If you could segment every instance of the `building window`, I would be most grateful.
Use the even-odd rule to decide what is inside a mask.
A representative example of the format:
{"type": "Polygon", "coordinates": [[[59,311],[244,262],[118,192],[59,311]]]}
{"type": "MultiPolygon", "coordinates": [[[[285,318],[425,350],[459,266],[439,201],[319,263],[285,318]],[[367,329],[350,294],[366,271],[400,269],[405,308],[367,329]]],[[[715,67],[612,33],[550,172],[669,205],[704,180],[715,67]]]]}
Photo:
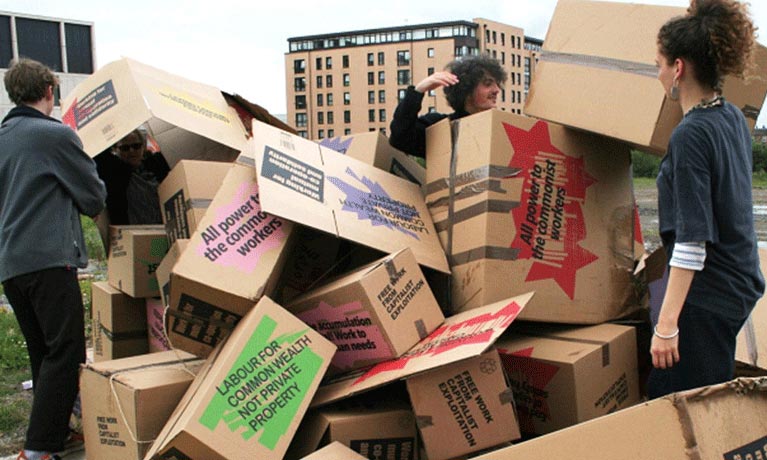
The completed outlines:
{"type": "Polygon", "coordinates": [[[429,58],[433,58],[435,54],[434,49],[435,48],[428,48],[427,51],[427,57],[429,58]]]}
{"type": "Polygon", "coordinates": [[[307,131],[303,130],[299,131],[298,130],[298,135],[303,138],[307,138],[307,131]]]}
{"type": "Polygon", "coordinates": [[[368,66],[370,66],[374,65],[374,53],[368,53],[367,56],[367,62],[368,66]]]}
{"type": "Polygon", "coordinates": [[[486,29],[485,32],[485,39],[486,43],[489,43],[490,41],[490,30],[486,29]]]}
{"type": "MultiPolygon", "coordinates": [[[[92,44],[91,39],[91,27],[86,25],[68,24],[65,24],[65,34],[68,72],[72,73],[89,74],[93,72],[92,44]]],[[[3,43],[3,37],[0,32],[0,43],[3,43]]],[[[0,62],[0,67],[3,67],[2,62],[0,62]]]]}
{"type": "Polygon", "coordinates": [[[439,36],[439,30],[437,29],[427,29],[426,32],[426,38],[438,38],[439,36]]]}
{"type": "Polygon", "coordinates": [[[516,103],[516,93],[515,91],[511,91],[511,103],[516,103]]]}
{"type": "Polygon", "coordinates": [[[323,87],[323,77],[321,76],[317,76],[316,79],[316,86],[319,90],[320,89],[323,87]]]}
{"type": "Polygon", "coordinates": [[[324,129],[319,129],[318,132],[318,139],[323,139],[324,137],[324,129]]]}
{"type": "Polygon", "coordinates": [[[404,89],[399,89],[398,92],[398,102],[400,102],[404,99],[406,94],[406,90],[404,89]]]}
{"type": "Polygon", "coordinates": [[[305,71],[305,60],[303,59],[295,59],[293,65],[294,63],[294,73],[304,73],[305,71]]]}
{"type": "Polygon", "coordinates": [[[351,134],[351,130],[349,128],[345,128],[344,131],[344,135],[348,135],[351,134]]]}
{"type": "Polygon", "coordinates": [[[502,32],[500,35],[501,39],[501,45],[504,46],[505,46],[505,33],[502,32]]]}
{"type": "Polygon", "coordinates": [[[506,94],[505,89],[501,89],[501,102],[506,102],[506,94]]]}
{"type": "Polygon", "coordinates": [[[326,97],[326,100],[327,106],[333,106],[333,95],[332,93],[328,93],[326,97]]]}
{"type": "Polygon", "coordinates": [[[326,57],[325,60],[325,66],[327,70],[332,69],[332,57],[326,57]]]}
{"type": "Polygon", "coordinates": [[[328,137],[330,138],[335,137],[335,134],[334,129],[328,129],[328,137]]]}
{"type": "Polygon", "coordinates": [[[351,97],[349,92],[344,92],[344,105],[350,105],[351,101],[351,97]]]}
{"type": "Polygon", "coordinates": [[[385,72],[383,71],[379,71],[378,74],[378,83],[381,84],[385,84],[385,72]]]}
{"type": "Polygon", "coordinates": [[[299,95],[295,96],[295,108],[298,109],[305,109],[306,107],[306,96],[304,95],[299,95]]]}
{"type": "Polygon", "coordinates": [[[333,84],[333,82],[332,75],[326,75],[326,87],[328,88],[332,88],[333,84]]]}
{"type": "Polygon", "coordinates": [[[385,61],[385,59],[384,52],[378,52],[377,56],[378,64],[379,65],[384,65],[385,61]]]}
{"type": "Polygon", "coordinates": [[[342,64],[343,68],[349,68],[349,56],[347,55],[343,55],[342,58],[342,64]]]}
{"type": "Polygon", "coordinates": [[[398,70],[397,75],[397,79],[398,85],[409,85],[410,83],[410,70],[398,70]]]}
{"type": "Polygon", "coordinates": [[[11,37],[11,20],[10,16],[0,15],[0,68],[8,68],[13,57],[12,41],[11,37]]]}
{"type": "Polygon", "coordinates": [[[319,107],[323,106],[324,98],[323,94],[319,93],[321,94],[317,94],[317,106],[319,107]]]}
{"type": "Polygon", "coordinates": [[[382,122],[386,122],[386,110],[384,109],[380,109],[379,112],[379,121],[382,122]]]}
{"type": "Polygon", "coordinates": [[[317,70],[322,70],[322,59],[321,57],[317,57],[315,61],[316,61],[315,68],[317,70]]]}
{"type": "Polygon", "coordinates": [[[375,109],[370,109],[369,108],[368,113],[369,122],[375,122],[375,109]]]}
{"type": "Polygon", "coordinates": [[[298,77],[294,79],[294,90],[297,92],[301,92],[305,91],[306,87],[306,81],[305,77],[298,77]]]}
{"type": "Polygon", "coordinates": [[[369,85],[373,85],[375,81],[375,76],[374,72],[368,72],[368,83],[369,85]]]}
{"type": "Polygon", "coordinates": [[[512,85],[516,85],[516,74],[513,72],[511,72],[511,83],[512,85]]]}
{"type": "Polygon", "coordinates": [[[433,89],[428,92],[428,95],[432,97],[436,96],[436,91],[437,90],[433,89]]]}
{"type": "Polygon", "coordinates": [[[378,95],[378,102],[381,103],[385,103],[386,98],[386,94],[385,90],[379,90],[378,95]]]}
{"type": "Polygon", "coordinates": [[[501,63],[502,65],[505,64],[505,52],[501,52],[501,63]]]}
{"type": "Polygon", "coordinates": [[[378,130],[384,135],[388,134],[387,133],[387,131],[385,127],[382,127],[378,130]]]}
{"type": "Polygon", "coordinates": [[[492,40],[493,44],[496,44],[497,42],[497,36],[496,31],[492,31],[492,40]]]}
{"type": "Polygon", "coordinates": [[[347,87],[350,86],[350,74],[343,74],[343,86],[347,87]]]}
{"type": "Polygon", "coordinates": [[[436,107],[432,106],[431,105],[428,109],[428,113],[436,113],[436,107]]]}
{"type": "Polygon", "coordinates": [[[371,91],[373,90],[369,91],[368,92],[368,103],[371,104],[375,103],[375,91],[371,91]]]}
{"type": "Polygon", "coordinates": [[[329,124],[333,124],[334,122],[334,114],[332,111],[328,111],[327,114],[326,119],[327,117],[327,123],[329,124]]]}
{"type": "Polygon", "coordinates": [[[427,70],[427,75],[431,75],[434,74],[435,70],[435,68],[433,67],[429,67],[427,70]]]}
{"type": "Polygon", "coordinates": [[[306,127],[307,125],[307,114],[305,113],[298,113],[295,115],[295,119],[296,127],[306,127]]]}
{"type": "Polygon", "coordinates": [[[16,28],[18,51],[19,56],[33,59],[39,61],[51,68],[52,71],[63,72],[60,23],[51,21],[23,18],[17,17],[15,20],[16,28]]]}
{"type": "Polygon", "coordinates": [[[398,51],[397,54],[397,65],[400,66],[405,66],[410,65],[410,51],[408,50],[404,50],[402,51],[398,51]]]}
{"type": "Polygon", "coordinates": [[[321,125],[324,124],[324,112],[320,112],[322,111],[318,112],[317,113],[317,123],[321,125]]]}
{"type": "Polygon", "coordinates": [[[344,115],[343,113],[344,119],[344,123],[351,123],[351,112],[348,110],[344,110],[344,115]]]}

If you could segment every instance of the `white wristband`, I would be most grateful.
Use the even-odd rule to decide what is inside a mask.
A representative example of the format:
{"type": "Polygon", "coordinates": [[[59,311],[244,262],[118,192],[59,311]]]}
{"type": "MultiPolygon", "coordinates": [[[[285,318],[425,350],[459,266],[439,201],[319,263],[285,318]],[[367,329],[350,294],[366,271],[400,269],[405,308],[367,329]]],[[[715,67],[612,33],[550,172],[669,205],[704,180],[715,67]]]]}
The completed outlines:
{"type": "Polygon", "coordinates": [[[664,335],[659,333],[656,325],[653,330],[654,335],[659,338],[665,340],[672,339],[678,336],[680,331],[679,328],[675,328],[677,329],[672,333],[668,335],[664,335]]]}

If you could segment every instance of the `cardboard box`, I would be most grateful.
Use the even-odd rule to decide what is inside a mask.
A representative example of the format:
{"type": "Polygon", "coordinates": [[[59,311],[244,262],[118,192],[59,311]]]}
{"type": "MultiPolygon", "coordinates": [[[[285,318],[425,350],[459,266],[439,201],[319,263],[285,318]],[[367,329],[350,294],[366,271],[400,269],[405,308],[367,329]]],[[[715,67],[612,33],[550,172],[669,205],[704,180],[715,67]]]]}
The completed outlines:
{"type": "Polygon", "coordinates": [[[345,446],[339,442],[334,442],[314,453],[303,458],[302,460],[366,460],[367,457],[362,456],[345,446]]]}
{"type": "Polygon", "coordinates": [[[442,325],[402,356],[396,359],[380,363],[361,373],[351,373],[340,377],[320,387],[312,403],[312,407],[318,407],[375,389],[384,385],[404,379],[420,373],[481,355],[489,348],[517,317],[530,300],[534,293],[528,293],[448,317],[442,325]]]}
{"type": "Polygon", "coordinates": [[[636,348],[636,330],[632,327],[609,324],[586,327],[546,327],[534,326],[524,327],[520,324],[500,339],[497,345],[513,390],[521,429],[523,433],[539,435],[551,432],[637,404],[641,399],[639,388],[636,348]]]}
{"type": "Polygon", "coordinates": [[[445,273],[449,272],[447,261],[418,186],[352,158],[334,152],[306,139],[279,130],[254,120],[253,128],[254,136],[248,146],[255,162],[261,194],[261,205],[265,211],[390,254],[410,246],[419,264],[445,273]]]}
{"type": "MultiPolygon", "coordinates": [[[[767,368],[767,297],[762,297],[757,303],[737,337],[736,354],[735,359],[742,366],[746,366],[752,368],[762,375],[767,368]]],[[[759,249],[760,266],[762,271],[763,276],[767,279],[767,250],[763,249],[759,249]]]]}
{"type": "Polygon", "coordinates": [[[406,382],[428,460],[445,460],[472,453],[520,438],[520,431],[516,416],[511,388],[505,375],[499,354],[493,349],[479,356],[447,365],[409,378],[406,382]]]}
{"type": "Polygon", "coordinates": [[[406,404],[392,404],[381,400],[371,404],[323,408],[313,412],[309,412],[303,420],[284,460],[299,459],[323,446],[338,442],[367,458],[395,459],[400,460],[417,460],[418,448],[416,422],[412,409],[406,404]]]}
{"type": "Polygon", "coordinates": [[[475,460],[529,460],[565,458],[599,460],[630,459],[658,459],[669,460],[710,459],[739,460],[764,458],[767,453],[767,416],[767,378],[754,379],[740,379],[727,383],[670,395],[531,440],[475,458],[475,460]]]}
{"type": "Polygon", "coordinates": [[[210,460],[235,460],[240,459],[281,460],[284,455],[335,352],[334,345],[265,296],[243,319],[224,343],[211,355],[155,442],[145,459],[194,458],[210,460]]]}
{"type": "Polygon", "coordinates": [[[163,222],[170,242],[172,243],[178,239],[188,239],[196,229],[229,170],[232,163],[189,160],[181,160],[170,172],[157,189],[163,213],[163,222]]]}
{"type": "Polygon", "coordinates": [[[133,297],[142,298],[159,296],[160,292],[155,271],[170,247],[163,227],[158,225],[134,226],[110,226],[110,244],[107,271],[108,281],[112,286],[133,297]]]}
{"type": "MultiPolygon", "coordinates": [[[[685,8],[582,0],[559,0],[540,53],[524,111],[528,115],[624,140],[644,149],[661,155],[665,152],[672,130],[683,117],[679,104],[667,98],[662,86],[657,80],[657,69],[654,63],[657,51],[657,34],[662,25],[673,17],[685,14],[685,8]]],[[[746,81],[732,77],[726,79],[723,88],[725,98],[740,108],[753,129],[767,92],[767,80],[762,77],[767,69],[767,48],[757,44],[754,72],[746,81]]]]}
{"type": "Polygon", "coordinates": [[[158,353],[83,365],[80,375],[80,385],[82,397],[82,419],[87,460],[141,460],[193,380],[203,361],[181,351],[158,353]]]}
{"type": "Polygon", "coordinates": [[[632,274],[634,266],[634,212],[629,150],[626,145],[598,136],[498,110],[489,110],[451,122],[446,120],[427,129],[427,202],[452,268],[452,311],[463,311],[521,293],[535,290],[537,294],[521,317],[526,320],[569,323],[599,323],[625,315],[633,308],[625,306],[632,293],[632,274]]]}
{"type": "Polygon", "coordinates": [[[260,297],[273,291],[291,245],[292,223],[264,212],[261,207],[255,171],[251,168],[234,163],[199,226],[171,271],[170,284],[171,295],[167,317],[167,333],[173,346],[202,357],[207,356],[213,348],[253,306],[260,297]]]}
{"type": "Polygon", "coordinates": [[[246,132],[236,112],[227,103],[218,89],[168,73],[130,59],[125,58],[105,65],[78,85],[62,102],[62,121],[73,128],[82,140],[84,149],[89,155],[94,156],[107,149],[139,126],[146,124],[153,137],[162,148],[163,155],[172,169],[180,159],[232,161],[244,147],[246,132]]]}
{"type": "Polygon", "coordinates": [[[165,305],[161,298],[146,298],[146,305],[147,324],[148,340],[148,352],[152,353],[171,350],[171,347],[165,332],[164,321],[165,305]]]}
{"type": "Polygon", "coordinates": [[[92,282],[91,296],[93,347],[93,361],[98,362],[148,353],[147,330],[147,320],[144,299],[133,298],[102,281],[92,282]]]}
{"type": "Polygon", "coordinates": [[[318,331],[337,346],[338,350],[331,364],[329,374],[343,373],[399,357],[432,332],[444,321],[444,317],[410,249],[404,249],[298,297],[287,305],[286,309],[318,331]]]}
{"type": "Polygon", "coordinates": [[[155,272],[158,281],[158,285],[161,295],[162,301],[164,305],[169,305],[170,301],[170,275],[173,268],[188,244],[189,239],[177,239],[170,247],[170,248],[158,266],[155,272]]]}
{"type": "Polygon", "coordinates": [[[378,131],[322,139],[319,143],[322,146],[359,160],[414,183],[423,186],[426,180],[426,172],[423,166],[403,152],[396,149],[389,144],[388,138],[378,131]]]}

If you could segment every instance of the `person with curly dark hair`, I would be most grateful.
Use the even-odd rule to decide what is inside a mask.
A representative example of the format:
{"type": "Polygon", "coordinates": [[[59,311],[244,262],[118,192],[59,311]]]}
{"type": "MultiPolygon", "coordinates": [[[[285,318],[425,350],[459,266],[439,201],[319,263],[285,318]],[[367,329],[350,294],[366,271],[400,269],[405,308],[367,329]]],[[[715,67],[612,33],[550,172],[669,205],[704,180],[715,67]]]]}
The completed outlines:
{"type": "Polygon", "coordinates": [[[414,86],[409,86],[403,99],[395,110],[390,127],[390,136],[389,141],[392,146],[408,154],[425,158],[425,132],[427,127],[446,118],[453,120],[472,114],[496,107],[501,85],[506,81],[507,74],[495,58],[485,55],[465,57],[455,60],[448,64],[445,71],[433,73],[414,86]],[[447,101],[454,111],[449,115],[433,112],[418,116],[425,93],[443,86],[447,101]]]}
{"type": "Polygon", "coordinates": [[[745,76],[755,43],[755,29],[750,18],[747,5],[733,0],[693,0],[685,15],[669,21],[659,30],[657,59],[658,77],[670,99],[678,101],[684,113],[683,119],[673,132],[657,178],[660,234],[669,258],[669,280],[655,327],[650,349],[654,367],[648,380],[648,396],[652,398],[687,389],[724,382],[733,378],[736,336],[766,287],[760,268],[752,208],[752,173],[751,138],[745,118],[739,109],[724,99],[720,91],[722,78],[727,75],[745,76]]]}

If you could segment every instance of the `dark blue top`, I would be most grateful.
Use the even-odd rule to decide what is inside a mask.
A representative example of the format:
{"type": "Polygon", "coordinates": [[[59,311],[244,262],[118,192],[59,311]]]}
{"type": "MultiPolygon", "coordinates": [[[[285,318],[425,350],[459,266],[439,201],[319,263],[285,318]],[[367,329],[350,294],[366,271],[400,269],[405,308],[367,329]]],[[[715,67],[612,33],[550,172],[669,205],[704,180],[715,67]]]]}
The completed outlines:
{"type": "Polygon", "coordinates": [[[765,283],[760,269],[752,206],[752,150],[750,133],[744,117],[739,109],[726,101],[722,106],[691,110],[672,133],[666,156],[662,160],[657,180],[660,235],[669,258],[673,252],[675,242],[706,242],[706,258],[703,270],[695,274],[686,302],[697,307],[739,320],[745,319],[764,291],[765,283]]]}

